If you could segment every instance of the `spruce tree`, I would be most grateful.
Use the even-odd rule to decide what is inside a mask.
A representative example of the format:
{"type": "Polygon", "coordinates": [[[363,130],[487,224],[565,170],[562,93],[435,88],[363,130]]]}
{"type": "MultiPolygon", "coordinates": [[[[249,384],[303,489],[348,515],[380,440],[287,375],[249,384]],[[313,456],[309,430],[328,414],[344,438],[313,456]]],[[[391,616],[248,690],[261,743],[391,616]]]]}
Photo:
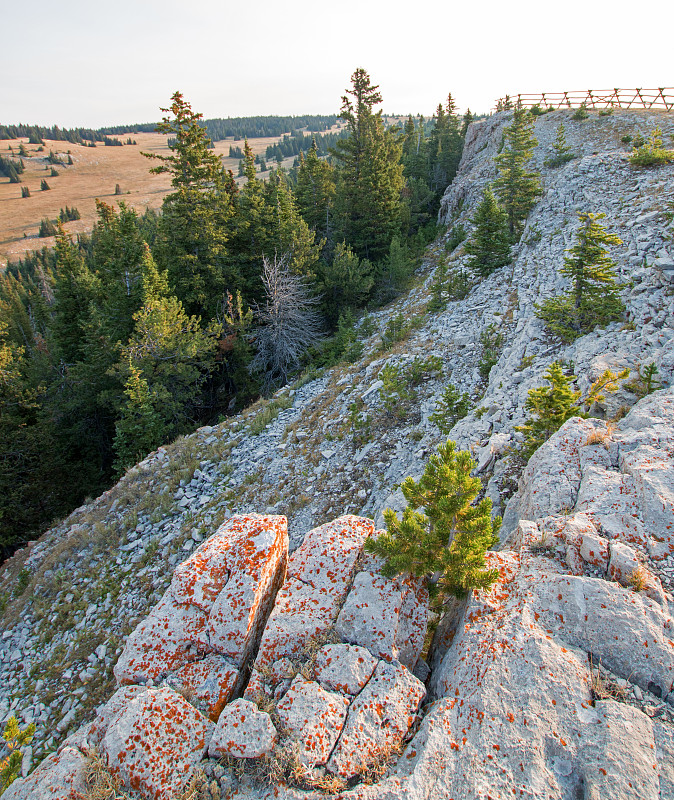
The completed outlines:
{"type": "Polygon", "coordinates": [[[215,315],[227,288],[237,288],[242,278],[227,259],[227,241],[236,187],[232,176],[223,169],[219,156],[210,149],[210,140],[199,121],[203,115],[194,112],[180,93],[175,92],[169,109],[162,109],[166,114],[156,130],[172,137],[169,156],[153,153],[144,153],[148,158],[159,160],[160,164],[149,171],[157,174],[170,173],[173,192],[164,199],[157,253],[163,267],[167,268],[178,296],[185,304],[188,313],[198,313],[208,317],[215,315]]]}
{"type": "Polygon", "coordinates": [[[538,142],[533,135],[533,119],[524,108],[519,107],[514,110],[512,124],[504,130],[505,145],[503,151],[495,157],[499,175],[494,185],[501,203],[507,214],[510,234],[514,238],[520,236],[527,216],[541,192],[540,177],[536,171],[527,171],[526,167],[538,142]]]}
{"type": "Polygon", "coordinates": [[[609,254],[607,246],[622,244],[619,237],[606,231],[599,222],[606,214],[579,213],[580,227],[578,231],[576,244],[571,248],[560,271],[571,279],[572,286],[565,294],[547,300],[535,308],[537,315],[546,323],[547,327],[564,341],[570,341],[600,325],[619,320],[624,310],[624,305],[619,296],[614,263],[609,254]]]}
{"type": "Polygon", "coordinates": [[[462,596],[472,589],[486,588],[496,580],[499,571],[486,569],[485,552],[498,542],[499,518],[491,519],[491,501],[487,497],[474,505],[474,501],[481,488],[481,481],[470,474],[475,465],[468,452],[456,450],[455,442],[448,441],[438,447],[438,454],[431,457],[419,482],[408,476],[400,486],[407,503],[400,520],[392,509],[385,509],[386,532],[366,543],[366,549],[384,559],[383,574],[390,577],[405,573],[427,578],[430,592],[442,599],[449,595],[462,596]]]}
{"type": "Polygon", "coordinates": [[[465,252],[471,257],[466,266],[479,273],[482,277],[486,277],[501,267],[511,262],[510,248],[511,242],[507,216],[504,210],[499,208],[491,187],[486,187],[483,198],[472,219],[475,229],[470,239],[465,245],[465,252]]]}
{"type": "Polygon", "coordinates": [[[560,122],[557,131],[556,137],[553,143],[553,155],[544,162],[546,167],[555,168],[561,166],[576,157],[567,145],[566,141],[564,125],[560,122]]]}
{"type": "Polygon", "coordinates": [[[344,309],[362,307],[368,298],[374,283],[373,268],[368,260],[359,258],[345,243],[338,243],[330,262],[322,261],[317,268],[316,290],[321,294],[324,313],[329,325],[333,326],[344,309]]]}
{"type": "Polygon", "coordinates": [[[158,410],[159,400],[157,392],[150,389],[147,380],[142,377],[142,371],[129,362],[128,369],[129,374],[124,387],[125,400],[115,427],[115,435],[113,446],[116,456],[114,467],[115,471],[120,474],[139,461],[148,453],[162,443],[166,433],[166,427],[158,410]]]}
{"type": "Polygon", "coordinates": [[[385,127],[381,112],[373,113],[373,107],[383,101],[377,87],[371,84],[370,77],[364,69],[360,68],[351,75],[352,87],[342,99],[341,118],[346,121],[347,137],[337,141],[334,154],[340,163],[336,202],[340,232],[344,239],[360,257],[375,261],[385,256],[394,235],[400,230],[402,209],[401,195],[403,184],[401,157],[402,147],[397,134],[393,129],[385,127]]]}
{"type": "Polygon", "coordinates": [[[330,242],[332,238],[332,213],[335,190],[334,168],[325,160],[319,158],[315,137],[312,137],[312,144],[305,158],[301,153],[295,195],[299,212],[310,228],[316,232],[318,238],[330,242]]]}
{"type": "Polygon", "coordinates": [[[571,379],[565,375],[559,362],[554,361],[543,376],[550,385],[529,390],[525,408],[531,415],[522,426],[517,426],[516,430],[524,433],[526,437],[522,450],[523,457],[528,458],[570,418],[580,414],[579,402],[581,393],[570,388],[571,379]]]}

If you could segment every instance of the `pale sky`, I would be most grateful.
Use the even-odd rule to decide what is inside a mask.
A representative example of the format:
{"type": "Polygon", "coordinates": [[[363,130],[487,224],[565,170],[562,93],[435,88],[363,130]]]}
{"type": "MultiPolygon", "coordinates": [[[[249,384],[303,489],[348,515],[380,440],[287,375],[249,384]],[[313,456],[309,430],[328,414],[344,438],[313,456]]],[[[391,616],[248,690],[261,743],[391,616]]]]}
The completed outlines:
{"type": "Polygon", "coordinates": [[[671,0],[568,0],[562,4],[541,0],[464,0],[460,2],[342,0],[320,3],[306,0],[239,2],[209,0],[64,0],[60,2],[1,0],[0,123],[58,124],[63,127],[97,127],[158,120],[176,89],[206,118],[273,114],[336,113],[354,68],[365,67],[383,95],[385,113],[431,113],[451,90],[461,110],[490,111],[499,95],[585,89],[674,87],[672,48],[674,4],[671,0]]]}

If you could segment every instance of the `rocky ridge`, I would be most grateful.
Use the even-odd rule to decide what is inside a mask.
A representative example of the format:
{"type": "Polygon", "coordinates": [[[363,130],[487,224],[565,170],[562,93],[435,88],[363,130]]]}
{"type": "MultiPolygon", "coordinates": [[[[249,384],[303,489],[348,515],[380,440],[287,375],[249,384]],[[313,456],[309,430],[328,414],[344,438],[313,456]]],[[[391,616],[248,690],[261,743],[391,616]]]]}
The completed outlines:
{"type": "MultiPolygon", "coordinates": [[[[363,359],[283,389],[274,400],[222,424],[204,429],[151,455],[101,498],[77,511],[3,568],[10,591],[0,649],[4,690],[0,710],[38,724],[33,761],[37,762],[114,692],[113,666],[128,634],[162,596],[174,568],[231,514],[257,511],[288,516],[291,551],[300,544],[304,530],[349,510],[379,520],[384,507],[400,508],[403,500],[394,487],[406,474],[420,475],[427,455],[443,436],[429,418],[447,379],[474,398],[477,408],[454,426],[450,436],[474,452],[491,498],[502,512],[515,483],[505,449],[518,436],[513,427],[523,421],[527,390],[542,383],[542,374],[552,359],[572,360],[582,389],[606,369],[655,362],[663,385],[670,385],[674,370],[671,211],[674,194],[674,169],[635,170],[628,165],[620,136],[661,125],[667,139],[674,131],[668,116],[627,111],[574,123],[567,112],[556,112],[536,120],[537,160],[541,166],[560,120],[564,120],[568,144],[581,156],[558,170],[544,170],[545,194],[530,216],[513,264],[475,286],[464,302],[450,303],[445,311],[423,315],[435,263],[449,257],[450,267],[462,265],[462,247],[447,255],[442,240],[430,250],[420,284],[393,307],[370,317],[379,333],[394,315],[418,316],[418,325],[404,342],[383,353],[378,332],[366,339],[363,359]],[[604,211],[607,226],[626,243],[612,252],[626,285],[627,325],[614,324],[563,348],[548,339],[533,312],[533,304],[564,285],[557,270],[572,239],[576,211],[604,211]],[[379,374],[387,362],[404,367],[431,356],[441,359],[442,373],[428,369],[406,414],[392,418],[381,405],[379,374]],[[503,346],[485,387],[478,369],[482,353],[478,337],[491,323],[503,334],[503,346]]],[[[484,185],[495,176],[493,161],[508,114],[500,114],[471,127],[460,172],[442,204],[446,222],[466,224],[484,185]]],[[[642,536],[641,550],[627,541],[646,571],[660,582],[665,599],[674,584],[674,557],[657,553],[642,536]]],[[[624,389],[603,403],[606,417],[635,402],[636,396],[624,389]]],[[[518,514],[508,509],[504,532],[517,529],[518,514]]],[[[608,542],[612,528],[597,529],[585,531],[608,542]]],[[[606,681],[627,681],[609,669],[606,681]]],[[[636,687],[624,689],[637,703],[636,687]]],[[[585,567],[601,573],[602,564],[585,567]]],[[[24,766],[32,766],[29,751],[24,766]]]]}

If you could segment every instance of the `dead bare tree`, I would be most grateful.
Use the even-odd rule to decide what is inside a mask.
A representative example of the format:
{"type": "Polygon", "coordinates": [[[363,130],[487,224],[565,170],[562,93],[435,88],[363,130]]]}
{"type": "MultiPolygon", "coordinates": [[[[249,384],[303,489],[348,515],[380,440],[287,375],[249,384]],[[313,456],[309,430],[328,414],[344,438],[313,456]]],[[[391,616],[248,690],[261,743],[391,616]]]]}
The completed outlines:
{"type": "Polygon", "coordinates": [[[267,298],[264,306],[257,306],[253,312],[258,325],[251,336],[258,350],[250,365],[251,371],[259,372],[263,378],[263,389],[266,393],[286,383],[289,372],[300,365],[302,356],[308,348],[321,338],[321,317],[316,308],[319,300],[313,297],[302,277],[291,272],[288,253],[280,257],[274,256],[273,261],[264,256],[262,279],[267,298]]]}

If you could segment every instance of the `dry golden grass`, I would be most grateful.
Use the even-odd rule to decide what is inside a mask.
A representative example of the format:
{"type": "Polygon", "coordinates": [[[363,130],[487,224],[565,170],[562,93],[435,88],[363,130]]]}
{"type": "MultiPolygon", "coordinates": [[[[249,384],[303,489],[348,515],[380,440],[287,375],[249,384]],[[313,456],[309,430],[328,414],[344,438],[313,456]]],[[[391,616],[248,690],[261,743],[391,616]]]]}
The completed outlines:
{"type": "MultiPolygon", "coordinates": [[[[54,237],[38,238],[39,225],[43,218],[56,219],[60,209],[67,205],[78,209],[82,219],[64,224],[65,229],[72,234],[90,231],[96,219],[95,199],[99,198],[110,204],[122,200],[141,213],[147,208],[158,209],[170,188],[170,176],[150,174],[149,169],[154,165],[141,152],[168,154],[167,135],[155,133],[129,133],[113,137],[125,142],[128,136],[138,144],[119,147],[107,147],[100,143],[95,148],[64,142],[45,140],[44,150],[38,153],[36,145],[29,145],[27,138],[1,141],[0,152],[3,156],[19,158],[18,151],[21,142],[26,148],[29,157],[24,157],[25,169],[19,184],[10,184],[8,178],[0,177],[0,269],[27,252],[54,246],[54,237]],[[54,165],[60,175],[52,178],[47,160],[50,149],[66,163],[69,150],[74,163],[70,166],[54,165]],[[21,186],[28,186],[32,195],[28,198],[21,198],[21,186]],[[47,179],[50,191],[40,191],[41,179],[47,179]],[[118,196],[114,194],[116,183],[124,193],[118,196]]],[[[239,161],[228,157],[230,145],[235,144],[243,148],[243,140],[235,142],[230,138],[216,143],[215,152],[223,157],[223,165],[237,175],[239,161]]],[[[264,155],[267,146],[279,142],[279,136],[250,139],[250,145],[254,153],[264,155]]],[[[291,157],[284,162],[286,169],[292,165],[291,157]]]]}

